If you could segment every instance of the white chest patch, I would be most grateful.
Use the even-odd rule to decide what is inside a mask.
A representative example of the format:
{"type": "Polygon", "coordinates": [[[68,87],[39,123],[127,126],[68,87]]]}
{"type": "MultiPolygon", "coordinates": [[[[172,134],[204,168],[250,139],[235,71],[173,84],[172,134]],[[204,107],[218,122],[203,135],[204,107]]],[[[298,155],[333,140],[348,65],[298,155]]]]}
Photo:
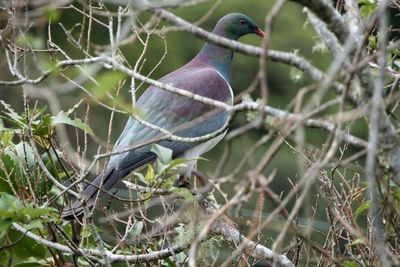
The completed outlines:
{"type": "Polygon", "coordinates": [[[222,74],[217,71],[216,71],[225,81],[229,87],[230,91],[229,89],[230,92],[231,100],[229,104],[232,105],[233,105],[234,99],[233,91],[229,83],[222,74]]]}
{"type": "MultiPolygon", "coordinates": [[[[185,153],[181,156],[186,159],[191,159],[196,158],[207,152],[217,145],[223,138],[225,135],[227,131],[225,131],[225,132],[194,147],[184,152],[185,153]]],[[[197,161],[198,160],[194,160],[187,163],[186,162],[187,167],[177,170],[181,174],[187,174],[189,175],[192,170],[196,167],[197,161]]]]}

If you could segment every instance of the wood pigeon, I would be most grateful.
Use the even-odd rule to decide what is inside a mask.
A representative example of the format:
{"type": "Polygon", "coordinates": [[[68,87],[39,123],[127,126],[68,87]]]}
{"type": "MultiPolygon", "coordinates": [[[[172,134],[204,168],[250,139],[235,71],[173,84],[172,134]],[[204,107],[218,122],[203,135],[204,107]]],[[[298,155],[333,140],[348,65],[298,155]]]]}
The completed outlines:
{"type": "MultiPolygon", "coordinates": [[[[170,131],[181,129],[174,132],[175,135],[185,137],[199,137],[217,131],[226,124],[229,118],[228,112],[198,101],[151,86],[142,94],[136,105],[140,110],[143,118],[154,125],[170,131]]],[[[234,51],[207,42],[199,53],[187,64],[162,78],[158,81],[192,92],[196,94],[233,105],[233,92],[230,86],[230,69],[234,51]]],[[[92,183],[83,190],[82,200],[76,200],[71,204],[66,205],[62,212],[61,217],[65,219],[80,218],[83,214],[83,204],[89,207],[93,206],[100,188],[108,190],[120,179],[126,176],[132,171],[146,164],[156,160],[156,156],[151,150],[151,144],[111,157],[104,171],[96,176],[92,183]]],[[[234,40],[252,32],[264,38],[264,32],[246,15],[238,13],[231,13],[221,18],[213,30],[214,34],[234,40]]],[[[160,132],[145,126],[134,118],[130,117],[122,133],[114,146],[113,151],[120,151],[138,143],[147,141],[160,135],[160,132]]],[[[168,140],[160,140],[157,144],[172,150],[174,157],[195,158],[210,150],[223,138],[225,132],[204,142],[180,142],[168,140]]],[[[190,173],[193,164],[186,171],[190,173]]]]}

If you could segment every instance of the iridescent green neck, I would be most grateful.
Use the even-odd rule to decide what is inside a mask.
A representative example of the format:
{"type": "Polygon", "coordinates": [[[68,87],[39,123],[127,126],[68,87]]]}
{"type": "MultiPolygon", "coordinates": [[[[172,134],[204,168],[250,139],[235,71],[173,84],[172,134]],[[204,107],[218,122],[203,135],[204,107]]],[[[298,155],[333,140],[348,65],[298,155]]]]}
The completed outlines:
{"type": "MultiPolygon", "coordinates": [[[[206,43],[202,49],[199,53],[193,60],[193,64],[205,64],[209,65],[217,70],[221,74],[222,74],[227,81],[230,82],[231,74],[231,64],[233,57],[233,51],[229,49],[209,43],[206,43]]],[[[220,23],[216,25],[213,31],[213,34],[234,40],[238,40],[238,36],[228,36],[226,32],[224,23],[220,23]]]]}

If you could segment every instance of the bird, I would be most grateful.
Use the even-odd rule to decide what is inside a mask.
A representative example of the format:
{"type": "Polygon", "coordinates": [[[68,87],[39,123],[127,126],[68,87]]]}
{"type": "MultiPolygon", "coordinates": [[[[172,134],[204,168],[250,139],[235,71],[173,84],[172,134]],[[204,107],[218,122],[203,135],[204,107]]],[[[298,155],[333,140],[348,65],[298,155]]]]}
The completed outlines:
{"type": "MultiPolygon", "coordinates": [[[[149,123],[167,130],[180,129],[173,134],[183,137],[198,137],[215,132],[224,127],[229,119],[229,113],[225,110],[219,109],[214,106],[171,92],[162,89],[155,86],[150,86],[137,101],[136,106],[149,123]]],[[[231,77],[231,65],[233,57],[233,51],[228,48],[207,42],[197,55],[185,65],[161,78],[159,81],[201,96],[233,105],[233,92],[230,85],[231,77]]],[[[112,156],[103,171],[96,176],[93,181],[84,188],[79,199],[65,205],[61,213],[61,218],[69,221],[84,215],[84,205],[92,208],[99,191],[108,191],[120,179],[126,176],[134,170],[156,160],[156,154],[151,151],[151,144],[112,156]]],[[[212,32],[215,35],[233,40],[237,40],[241,37],[248,34],[256,34],[264,39],[265,33],[247,16],[240,13],[229,13],[221,18],[217,23],[212,32]]],[[[114,146],[113,151],[120,151],[126,149],[139,142],[146,142],[160,135],[160,132],[155,129],[147,126],[130,116],[122,132],[114,146]]],[[[226,131],[206,141],[192,142],[183,142],[171,140],[160,140],[157,144],[172,150],[173,157],[196,158],[213,148],[225,135],[226,131]]],[[[184,172],[189,175],[191,170],[196,166],[192,162],[184,172]]]]}

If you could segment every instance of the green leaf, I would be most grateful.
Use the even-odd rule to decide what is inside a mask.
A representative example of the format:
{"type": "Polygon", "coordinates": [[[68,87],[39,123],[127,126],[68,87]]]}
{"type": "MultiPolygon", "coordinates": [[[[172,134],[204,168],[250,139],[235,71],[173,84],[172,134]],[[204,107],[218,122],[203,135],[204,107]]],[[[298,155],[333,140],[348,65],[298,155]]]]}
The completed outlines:
{"type": "Polygon", "coordinates": [[[51,6],[48,6],[45,10],[46,15],[51,23],[55,23],[55,22],[59,21],[60,17],[60,11],[58,9],[51,6]]]}
{"type": "Polygon", "coordinates": [[[143,174],[138,172],[133,172],[133,174],[139,178],[139,180],[145,183],[146,183],[146,182],[145,178],[143,174]]]}
{"type": "MultiPolygon", "coordinates": [[[[55,186],[51,187],[51,188],[49,192],[51,196],[59,196],[61,194],[61,190],[58,187],[55,186]]],[[[64,200],[62,198],[58,197],[56,202],[58,203],[56,204],[63,205],[64,200]]]]}
{"type": "Polygon", "coordinates": [[[14,263],[13,267],[34,267],[47,266],[42,264],[37,261],[29,261],[31,262],[26,262],[15,264],[14,263]]]}
{"type": "Polygon", "coordinates": [[[359,215],[370,208],[371,204],[371,202],[370,201],[366,201],[362,203],[356,210],[354,214],[355,214],[355,218],[357,219],[359,215]]]}
{"type": "Polygon", "coordinates": [[[369,46],[373,49],[376,49],[377,47],[377,37],[374,35],[370,35],[368,38],[368,42],[369,46]]]}
{"type": "Polygon", "coordinates": [[[44,229],[41,219],[36,219],[38,220],[34,220],[27,224],[24,224],[24,228],[28,230],[37,229],[44,229]]]}
{"type": "Polygon", "coordinates": [[[172,150],[168,148],[166,148],[156,144],[153,144],[151,150],[153,152],[157,155],[157,174],[159,175],[165,172],[165,171],[169,169],[172,158],[172,150]]]}
{"type": "MultiPolygon", "coordinates": [[[[4,263],[9,261],[10,257],[10,251],[8,250],[0,250],[0,264],[4,263]]],[[[0,265],[0,266],[4,266],[2,265],[0,265]]]]}
{"type": "Polygon", "coordinates": [[[169,169],[169,164],[165,164],[160,161],[161,160],[157,159],[157,173],[160,175],[162,175],[165,171],[169,169]]]}
{"type": "Polygon", "coordinates": [[[42,259],[46,257],[46,251],[47,251],[46,247],[31,239],[27,237],[22,237],[22,234],[12,229],[11,229],[8,236],[10,240],[10,242],[14,242],[19,241],[15,247],[14,246],[13,252],[18,258],[23,259],[28,259],[32,257],[42,259]]]}
{"type": "Polygon", "coordinates": [[[144,204],[145,209],[147,209],[152,200],[153,193],[151,192],[145,192],[147,193],[143,193],[143,199],[145,199],[144,204]]]}
{"type": "Polygon", "coordinates": [[[358,3],[361,4],[375,4],[376,2],[376,0],[358,0],[358,3]]]}
{"type": "Polygon", "coordinates": [[[360,267],[361,265],[356,262],[347,260],[345,261],[344,262],[344,267],[360,267]]]}
{"type": "Polygon", "coordinates": [[[186,200],[193,201],[191,202],[196,202],[196,200],[192,193],[187,189],[185,188],[173,188],[171,191],[175,193],[180,196],[186,200]]]}
{"type": "Polygon", "coordinates": [[[15,211],[19,209],[21,205],[20,201],[14,196],[4,192],[0,192],[0,219],[16,219],[21,216],[16,212],[15,211]]]}
{"type": "Polygon", "coordinates": [[[143,228],[144,225],[142,221],[138,221],[136,222],[134,227],[130,233],[130,235],[133,241],[134,240],[135,240],[138,235],[142,232],[143,228]]]}
{"type": "Polygon", "coordinates": [[[148,166],[148,168],[146,174],[144,178],[144,179],[148,184],[152,184],[155,180],[156,176],[152,167],[150,163],[148,166]]]}
{"type": "MultiPolygon", "coordinates": [[[[12,185],[15,180],[14,172],[15,168],[15,166],[14,161],[12,160],[10,156],[3,152],[0,156],[1,161],[4,166],[4,168],[0,168],[0,177],[9,177],[9,180],[10,178],[12,185]]],[[[8,181],[4,179],[0,179],[0,192],[12,193],[12,190],[8,181]]]]}
{"type": "Polygon", "coordinates": [[[367,3],[369,4],[365,4],[360,7],[360,14],[362,19],[366,20],[374,13],[377,8],[377,4],[375,3],[367,3]]]}
{"type": "Polygon", "coordinates": [[[0,220],[9,220],[12,222],[20,222],[27,225],[28,228],[43,228],[40,222],[54,221],[58,213],[56,209],[52,208],[37,208],[26,206],[28,204],[22,205],[21,201],[14,196],[4,192],[0,192],[0,220]],[[34,221],[34,219],[40,218],[39,223],[34,221]]]}
{"type": "Polygon", "coordinates": [[[400,202],[400,191],[395,191],[393,194],[393,195],[398,202],[399,204],[400,202]]]}
{"type": "Polygon", "coordinates": [[[38,135],[42,137],[49,137],[49,135],[51,135],[53,127],[52,127],[53,125],[51,123],[51,116],[50,114],[46,114],[42,116],[41,116],[39,124],[33,125],[33,130],[35,135],[38,135]]]}
{"type": "Polygon", "coordinates": [[[12,224],[12,220],[10,219],[0,219],[0,239],[5,236],[8,232],[9,229],[12,224]]]}
{"type": "Polygon", "coordinates": [[[125,76],[125,74],[121,72],[109,70],[109,71],[102,72],[98,77],[97,79],[97,83],[92,83],[88,85],[88,88],[92,91],[94,96],[99,100],[100,100],[106,96],[108,92],[109,92],[115,88],[118,84],[125,76]]]}
{"type": "MultiPolygon", "coordinates": [[[[25,170],[31,170],[32,172],[36,163],[34,158],[33,151],[29,144],[21,142],[16,145],[7,147],[4,151],[4,155],[8,156],[6,169],[10,175],[12,182],[18,184],[23,187],[28,187],[28,184],[25,170]]],[[[33,184],[35,183],[33,175],[32,176],[31,183],[33,184]]]]}
{"type": "Polygon", "coordinates": [[[32,147],[27,143],[25,142],[20,142],[15,146],[15,150],[17,154],[19,161],[20,161],[21,167],[25,167],[24,165],[29,168],[33,168],[35,166],[36,162],[32,147]]]}
{"type": "Polygon", "coordinates": [[[354,240],[351,244],[352,245],[357,245],[364,244],[364,241],[361,239],[358,238],[354,240]]]}
{"type": "Polygon", "coordinates": [[[1,135],[1,139],[0,141],[4,146],[8,146],[11,145],[13,137],[14,137],[14,132],[12,130],[8,130],[4,129],[1,135]]]}
{"type": "Polygon", "coordinates": [[[27,216],[28,216],[33,219],[43,215],[50,215],[52,212],[57,213],[59,212],[54,208],[21,208],[20,211],[22,213],[27,216]]]}
{"type": "Polygon", "coordinates": [[[65,124],[73,126],[82,130],[90,134],[90,135],[94,135],[94,133],[92,129],[86,124],[82,122],[79,118],[73,119],[69,118],[68,113],[69,112],[60,112],[59,114],[53,117],[52,118],[52,125],[54,126],[58,124],[65,124]]]}
{"type": "Polygon", "coordinates": [[[164,164],[168,164],[171,162],[172,158],[172,150],[168,148],[166,148],[157,144],[153,144],[151,150],[152,152],[156,154],[158,159],[164,164]]]}
{"type": "Polygon", "coordinates": [[[168,267],[176,267],[177,265],[169,258],[165,258],[164,260],[168,265],[168,267]]]}
{"type": "MultiPolygon", "coordinates": [[[[34,190],[38,196],[43,196],[52,188],[52,184],[46,177],[40,169],[34,155],[31,146],[27,143],[21,142],[16,145],[7,147],[1,156],[5,169],[6,170],[0,168],[0,174],[6,177],[8,176],[12,184],[27,188],[29,187],[28,179],[34,190]],[[26,171],[30,171],[28,177],[26,171]],[[8,174],[9,175],[5,175],[5,170],[8,174]]],[[[54,171],[46,157],[42,157],[43,161],[50,172],[54,174],[54,171]]],[[[3,187],[9,188],[9,184],[4,184],[0,179],[0,189],[3,187]]]]}
{"type": "Polygon", "coordinates": [[[172,160],[172,161],[169,166],[170,169],[181,167],[187,167],[187,166],[186,162],[187,163],[191,161],[198,160],[196,159],[188,159],[183,158],[179,158],[172,160]]]}
{"type": "Polygon", "coordinates": [[[11,123],[19,128],[23,127],[26,125],[23,118],[16,112],[12,109],[10,105],[6,103],[2,100],[0,100],[0,102],[3,106],[6,111],[3,111],[3,113],[7,115],[7,116],[10,120],[10,124],[11,123]]]}

